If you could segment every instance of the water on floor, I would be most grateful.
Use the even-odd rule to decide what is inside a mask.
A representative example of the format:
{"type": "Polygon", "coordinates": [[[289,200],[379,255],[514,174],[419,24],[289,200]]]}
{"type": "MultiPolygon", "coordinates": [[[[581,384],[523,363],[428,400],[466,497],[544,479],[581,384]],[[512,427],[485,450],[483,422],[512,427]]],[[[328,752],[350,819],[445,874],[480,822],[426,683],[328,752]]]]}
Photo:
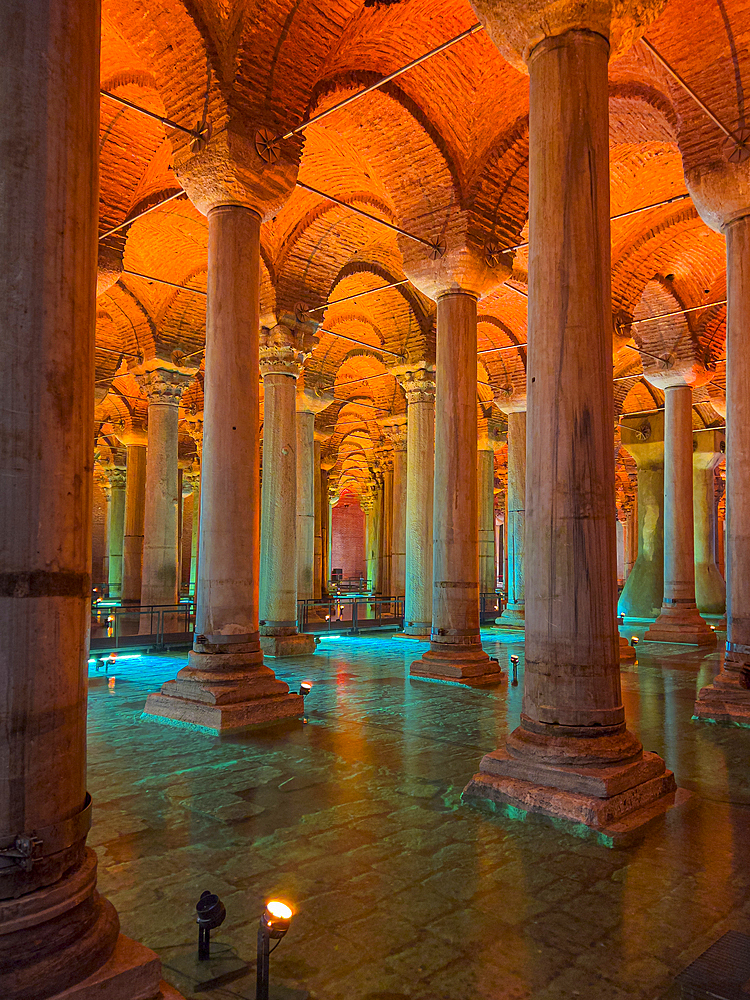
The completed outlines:
{"type": "Polygon", "coordinates": [[[108,682],[91,684],[88,782],[96,807],[89,843],[99,852],[99,888],[119,910],[123,932],[158,951],[167,977],[189,997],[254,998],[256,932],[265,901],[280,897],[296,909],[290,930],[271,959],[271,976],[279,997],[325,1000],[557,1000],[580,997],[590,1000],[651,1000],[676,995],[673,977],[728,929],[750,932],[750,730],[695,723],[691,718],[695,694],[720,668],[715,650],[640,643],[638,663],[622,668],[628,726],[675,771],[679,786],[694,793],[686,804],[670,811],[634,848],[612,849],[539,821],[493,817],[461,804],[460,793],[485,752],[498,746],[519,720],[523,679],[523,634],[498,629],[485,632],[485,648],[507,668],[511,653],[519,655],[519,683],[483,691],[410,680],[407,670],[423,645],[386,636],[323,639],[314,656],[273,662],[278,675],[296,690],[301,680],[312,680],[305,721],[221,738],[142,720],[144,697],[183,665],[184,653],[119,659],[108,682]],[[168,966],[197,942],[194,904],[206,889],[220,894],[228,914],[213,940],[250,962],[247,975],[200,993],[168,966]]]}

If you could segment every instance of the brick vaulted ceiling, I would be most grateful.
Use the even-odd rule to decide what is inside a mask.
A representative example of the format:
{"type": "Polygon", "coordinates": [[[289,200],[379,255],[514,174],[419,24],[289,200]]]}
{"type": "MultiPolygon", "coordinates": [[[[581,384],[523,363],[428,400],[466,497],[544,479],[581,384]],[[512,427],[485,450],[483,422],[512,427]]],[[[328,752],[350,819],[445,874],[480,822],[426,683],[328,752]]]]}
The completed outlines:
{"type": "MultiPolygon", "coordinates": [[[[470,27],[477,19],[466,0],[412,0],[365,7],[360,0],[263,0],[103,0],[101,88],[191,128],[208,121],[215,132],[235,118],[282,133],[470,27]]],[[[304,132],[299,180],[418,234],[434,239],[460,219],[469,239],[509,246],[525,242],[528,201],[528,79],[504,61],[484,32],[479,32],[304,132]]],[[[287,311],[348,299],[312,315],[322,323],[318,343],[305,366],[305,382],[334,390],[336,401],[315,420],[332,434],[325,448],[339,457],[332,475],[357,493],[364,488],[380,441],[379,416],[405,410],[404,396],[390,368],[398,358],[430,358],[434,352],[434,305],[408,283],[372,295],[352,296],[405,278],[398,240],[390,230],[299,188],[262,230],[261,307],[264,323],[287,311]]],[[[173,199],[108,236],[103,235],[182,189],[173,169],[174,148],[186,140],[158,122],[102,96],[100,128],[100,271],[111,272],[97,307],[97,426],[105,447],[124,424],[143,419],[145,404],[132,371],[153,358],[196,367],[196,384],[185,394],[183,416],[191,417],[202,404],[202,349],[205,339],[207,221],[184,196],[173,199]]],[[[711,381],[696,394],[695,426],[721,422],[725,309],[720,305],[651,324],[641,322],[649,316],[723,300],[725,293],[724,240],[701,222],[689,198],[612,222],[613,356],[617,412],[645,410],[660,405],[659,392],[641,381],[642,362],[633,345],[658,355],[675,350],[708,369],[711,381]]],[[[640,43],[610,66],[611,214],[618,215],[685,193],[683,166],[720,156],[721,134],[640,43]]],[[[745,78],[750,70],[750,0],[671,0],[646,37],[729,127],[745,124],[745,78]]],[[[479,303],[478,402],[525,391],[527,250],[520,248],[509,280],[479,303]]],[[[189,455],[195,447],[184,419],[180,452],[189,455]]]]}

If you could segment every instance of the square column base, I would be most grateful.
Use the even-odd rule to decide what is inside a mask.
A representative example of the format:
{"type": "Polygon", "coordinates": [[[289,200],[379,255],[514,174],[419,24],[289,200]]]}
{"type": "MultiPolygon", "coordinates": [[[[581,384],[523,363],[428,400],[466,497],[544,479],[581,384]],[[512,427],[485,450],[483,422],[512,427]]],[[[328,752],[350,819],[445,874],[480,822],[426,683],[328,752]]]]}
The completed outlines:
{"type": "Polygon", "coordinates": [[[49,1000],[183,1000],[182,995],[161,979],[161,962],[157,954],[143,945],[120,934],[112,956],[100,969],[76,985],[49,998],[49,1000]]]}
{"type": "Polygon", "coordinates": [[[525,630],[525,605],[507,605],[499,617],[495,619],[495,624],[501,626],[521,630],[525,630]]]}
{"type": "Polygon", "coordinates": [[[260,635],[260,647],[264,655],[276,658],[306,655],[314,654],[316,647],[315,635],[307,633],[296,633],[288,635],[260,635]]]}
{"type": "Polygon", "coordinates": [[[716,644],[716,634],[700,615],[695,607],[681,608],[663,607],[661,613],[644,635],[643,641],[653,642],[674,643],[708,646],[716,644]]]}
{"type": "Polygon", "coordinates": [[[608,766],[558,766],[515,758],[503,748],[486,755],[481,762],[479,773],[475,774],[464,790],[462,798],[467,801],[485,802],[509,815],[531,813],[566,822],[577,828],[585,827],[610,846],[623,845],[633,841],[645,825],[664,813],[675,804],[676,785],[673,774],[656,754],[646,753],[634,761],[608,766]]]}
{"type": "Polygon", "coordinates": [[[490,658],[478,643],[466,644],[437,643],[432,642],[429,650],[425,651],[421,659],[414,661],[410,667],[410,676],[417,679],[467,686],[481,686],[497,684],[502,680],[502,675],[498,661],[490,658]]]}
{"type": "Polygon", "coordinates": [[[636,649],[629,643],[625,637],[621,636],[619,638],[619,655],[620,663],[624,663],[635,662],[636,658],[636,649]]]}
{"type": "Polygon", "coordinates": [[[218,734],[253,726],[259,726],[302,717],[304,713],[304,702],[301,696],[290,693],[285,695],[227,704],[208,704],[168,695],[163,692],[149,694],[141,717],[157,722],[218,734]]]}
{"type": "Polygon", "coordinates": [[[722,671],[714,680],[713,684],[700,690],[694,709],[693,720],[718,723],[750,728],[750,691],[741,687],[739,681],[739,674],[731,671],[722,671]]]}

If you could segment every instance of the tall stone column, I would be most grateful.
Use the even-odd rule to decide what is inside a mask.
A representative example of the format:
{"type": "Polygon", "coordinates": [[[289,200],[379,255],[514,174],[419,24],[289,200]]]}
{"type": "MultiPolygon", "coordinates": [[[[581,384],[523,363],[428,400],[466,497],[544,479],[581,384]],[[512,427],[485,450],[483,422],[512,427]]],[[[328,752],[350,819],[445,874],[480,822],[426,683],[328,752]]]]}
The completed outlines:
{"type": "Polygon", "coordinates": [[[379,511],[379,533],[378,537],[379,589],[383,596],[392,596],[392,552],[394,463],[392,450],[383,448],[379,452],[378,465],[381,476],[381,484],[379,511]]]}
{"type": "Polygon", "coordinates": [[[390,542],[390,595],[395,596],[405,596],[406,562],[406,514],[408,469],[407,446],[407,415],[389,417],[381,421],[383,432],[391,445],[392,479],[391,521],[390,542]]]}
{"type": "Polygon", "coordinates": [[[750,727],[750,492],[746,473],[750,465],[750,354],[747,341],[747,331],[750,324],[750,201],[747,194],[750,181],[750,161],[737,165],[722,160],[696,167],[686,173],[686,180],[697,209],[706,223],[726,236],[727,276],[726,370],[727,374],[726,414],[726,569],[727,641],[723,667],[711,685],[701,690],[695,705],[695,719],[750,727]]]}
{"type": "Polygon", "coordinates": [[[322,564],[319,503],[320,481],[319,470],[320,444],[315,441],[315,415],[331,404],[334,397],[329,393],[321,393],[308,388],[297,394],[297,596],[299,600],[315,598],[316,566],[318,570],[317,583],[317,597],[320,598],[320,582],[319,571],[322,564]],[[316,538],[318,545],[316,561],[316,538]]]}
{"type": "Polygon", "coordinates": [[[658,412],[646,418],[622,416],[621,421],[621,435],[622,445],[635,461],[637,468],[637,525],[638,535],[637,556],[619,599],[618,612],[630,618],[656,618],[662,605],[664,582],[664,415],[658,412]]]}
{"type": "Polygon", "coordinates": [[[113,465],[107,468],[106,472],[110,489],[110,495],[108,509],[108,528],[107,532],[108,548],[108,594],[110,599],[119,600],[122,594],[123,568],[123,555],[125,520],[126,478],[126,468],[113,465]]]}
{"type": "Polygon", "coordinates": [[[715,634],[698,612],[695,599],[694,528],[693,517],[693,467],[692,390],[690,385],[683,382],[666,385],[659,378],[658,383],[665,389],[664,535],[664,592],[660,614],[644,636],[644,641],[671,642],[705,645],[715,644],[715,634]]]}
{"type": "Polygon", "coordinates": [[[148,454],[146,468],[143,557],[141,588],[141,606],[175,605],[179,602],[178,554],[179,536],[178,532],[180,495],[178,491],[178,406],[183,391],[192,375],[159,367],[138,376],[138,381],[148,400],[148,454]]]}
{"type": "Polygon", "coordinates": [[[543,813],[592,827],[612,840],[631,833],[671,800],[675,780],[658,755],[646,753],[626,727],[620,686],[616,596],[611,297],[610,284],[608,57],[618,51],[618,39],[638,37],[637,17],[656,13],[647,2],[619,3],[615,12],[608,3],[528,4],[523,0],[474,0],[492,37],[517,64],[526,61],[530,78],[530,212],[527,433],[525,663],[521,724],[509,737],[505,747],[486,755],[463,796],[490,799],[503,807],[543,813]]]}
{"type": "Polygon", "coordinates": [[[479,576],[479,594],[495,594],[497,584],[495,558],[494,491],[494,452],[501,442],[500,428],[497,420],[491,417],[482,419],[479,426],[477,465],[479,576]]]}
{"type": "Polygon", "coordinates": [[[315,429],[314,434],[314,457],[313,466],[315,519],[313,587],[313,597],[318,600],[323,597],[325,576],[324,570],[325,556],[324,538],[327,532],[327,501],[324,508],[324,499],[327,495],[327,484],[324,491],[323,480],[327,473],[323,468],[323,445],[330,439],[332,432],[328,430],[323,431],[315,429]]]}
{"type": "Polygon", "coordinates": [[[280,324],[261,332],[260,365],[264,387],[263,476],[261,510],[260,645],[266,655],[277,657],[308,654],[315,651],[314,635],[297,632],[297,461],[296,384],[304,362],[314,343],[312,328],[300,325],[291,320],[290,325],[280,324]]]}
{"type": "Polygon", "coordinates": [[[465,683],[492,683],[498,679],[499,665],[482,649],[479,622],[479,575],[478,556],[476,356],[477,348],[477,293],[462,290],[446,292],[437,296],[437,323],[434,492],[433,509],[433,598],[431,644],[421,659],[413,662],[409,672],[414,676],[465,683]]]}
{"type": "Polygon", "coordinates": [[[694,433],[693,470],[693,495],[696,605],[702,614],[723,615],[725,611],[726,592],[725,585],[717,564],[717,507],[715,491],[715,469],[724,459],[725,437],[722,431],[708,429],[694,433]]]}
{"type": "Polygon", "coordinates": [[[119,439],[126,447],[126,481],[123,553],[122,604],[139,605],[141,596],[142,563],[143,555],[147,453],[147,431],[139,425],[133,425],[119,435],[119,439]]]}
{"type": "Polygon", "coordinates": [[[155,954],[121,938],[115,908],[97,893],[97,858],[85,844],[91,821],[91,800],[87,792],[86,747],[88,633],[91,593],[95,304],[97,248],[100,9],[96,0],[9,0],[0,7],[0,35],[3,39],[3,100],[0,106],[0,255],[0,345],[5,372],[0,410],[0,733],[0,994],[6,1000],[43,1000],[60,996],[105,996],[110,1000],[132,999],[134,966],[142,965],[138,982],[142,997],[157,997],[161,968],[155,954]]]}
{"type": "Polygon", "coordinates": [[[638,542],[639,538],[638,523],[638,509],[637,492],[636,497],[631,508],[627,510],[625,526],[625,581],[627,581],[637,560],[638,554],[638,542]]]}
{"type": "MultiPolygon", "coordinates": [[[[147,716],[184,723],[213,733],[300,716],[304,702],[264,664],[259,635],[259,363],[260,211],[237,203],[239,184],[230,195],[214,189],[198,171],[194,187],[189,172],[183,178],[192,201],[208,216],[208,280],[199,563],[194,647],[184,668],[156,694],[150,695],[144,710],[147,716]],[[213,193],[216,201],[203,200],[213,193]]],[[[227,166],[240,170],[230,159],[227,166]]]]}
{"type": "Polygon", "coordinates": [[[406,466],[407,474],[405,528],[405,600],[404,635],[427,639],[430,635],[432,615],[434,441],[435,435],[435,366],[425,362],[398,375],[398,380],[407,398],[407,449],[406,466]]]}
{"type": "Polygon", "coordinates": [[[329,502],[329,473],[336,463],[335,456],[328,454],[322,454],[320,464],[320,488],[321,492],[320,501],[321,533],[321,596],[325,597],[328,593],[328,586],[331,574],[331,510],[329,502]]]}
{"type": "Polygon", "coordinates": [[[508,577],[507,582],[507,605],[495,623],[516,628],[524,626],[525,606],[525,523],[526,487],[526,399],[521,399],[514,405],[500,403],[501,407],[508,415],[507,441],[508,445],[507,502],[506,532],[508,577]]]}
{"type": "Polygon", "coordinates": [[[200,499],[200,470],[194,465],[192,469],[185,477],[192,491],[192,512],[190,558],[190,568],[188,581],[191,598],[194,594],[197,577],[197,566],[199,543],[200,499]]]}

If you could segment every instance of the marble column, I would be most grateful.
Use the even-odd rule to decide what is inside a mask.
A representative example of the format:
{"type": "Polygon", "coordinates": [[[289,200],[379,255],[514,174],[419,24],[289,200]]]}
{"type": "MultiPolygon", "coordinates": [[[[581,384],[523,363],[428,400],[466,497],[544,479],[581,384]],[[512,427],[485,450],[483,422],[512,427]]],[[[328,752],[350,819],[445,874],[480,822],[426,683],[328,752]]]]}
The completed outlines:
{"type": "Polygon", "coordinates": [[[664,591],[660,614],[644,636],[644,641],[713,645],[716,640],[715,634],[698,612],[696,604],[695,587],[693,500],[693,465],[692,390],[690,385],[682,383],[663,385],[661,378],[658,383],[665,389],[665,426],[664,505],[664,591]]]}
{"type": "Polygon", "coordinates": [[[190,597],[194,598],[197,575],[197,569],[199,546],[200,502],[200,471],[194,467],[187,477],[192,490],[192,512],[190,556],[189,589],[190,597]]]}
{"type": "Polygon", "coordinates": [[[0,208],[0,342],[5,373],[0,410],[0,727],[0,993],[7,1000],[45,1000],[56,997],[101,996],[113,1000],[132,998],[134,976],[143,998],[158,996],[161,966],[155,954],[119,936],[118,917],[112,905],[97,893],[97,857],[86,844],[92,818],[86,771],[87,661],[91,594],[95,306],[97,245],[100,8],[96,0],[9,0],[0,6],[0,37],[4,37],[0,123],[3,199],[0,208]]]}
{"type": "Polygon", "coordinates": [[[279,657],[308,654],[315,651],[314,635],[297,632],[297,454],[296,385],[304,362],[314,343],[312,328],[292,321],[287,325],[282,323],[261,331],[260,364],[264,388],[263,474],[261,509],[260,645],[267,656],[279,657]]]}
{"type": "Polygon", "coordinates": [[[435,434],[435,365],[425,363],[400,373],[398,379],[407,399],[407,454],[406,461],[407,477],[405,523],[405,600],[404,635],[429,640],[432,615],[434,440],[435,434]]]}
{"type": "Polygon", "coordinates": [[[693,433],[694,446],[693,457],[693,498],[696,606],[702,614],[721,615],[725,613],[726,590],[724,581],[717,565],[717,507],[715,489],[715,469],[724,459],[725,437],[722,431],[707,429],[693,433]]]}
{"type": "Polygon", "coordinates": [[[624,569],[626,582],[630,575],[638,557],[638,510],[637,494],[632,506],[627,511],[625,525],[625,565],[624,569]]]}
{"type": "Polygon", "coordinates": [[[609,176],[608,60],[620,34],[632,41],[640,29],[635,18],[648,12],[648,3],[581,3],[575,8],[551,4],[528,5],[522,0],[474,0],[492,37],[527,65],[530,78],[529,158],[529,315],[528,319],[525,660],[522,721],[503,747],[486,755],[463,797],[492,800],[499,808],[537,812],[591,828],[612,843],[629,836],[673,800],[674,778],[657,754],[644,753],[639,740],[626,729],[619,670],[619,637],[616,622],[616,589],[609,176]]]}
{"type": "Polygon", "coordinates": [[[323,458],[323,445],[330,439],[332,432],[328,430],[323,431],[316,429],[314,433],[314,454],[313,467],[314,489],[314,553],[313,576],[313,598],[322,599],[324,592],[324,577],[325,552],[324,539],[327,529],[327,510],[324,512],[324,497],[323,480],[325,473],[322,466],[323,458]]]}
{"type": "Polygon", "coordinates": [[[434,495],[433,502],[433,594],[431,647],[409,667],[412,676],[472,684],[497,682],[500,666],[482,649],[479,624],[479,585],[477,495],[477,406],[476,401],[477,295],[469,291],[441,293],[437,299],[437,326],[434,495]]]}
{"type": "Polygon", "coordinates": [[[496,624],[523,629],[525,612],[525,517],[526,495],[526,422],[525,399],[512,408],[502,407],[508,415],[507,443],[508,447],[506,539],[507,549],[507,603],[496,624]]]}
{"type": "Polygon", "coordinates": [[[335,457],[329,454],[321,454],[320,467],[320,507],[321,529],[321,597],[325,597],[328,593],[331,570],[331,511],[329,501],[329,471],[334,468],[336,461],[335,457]]]}
{"type": "MultiPolygon", "coordinates": [[[[179,581],[178,576],[179,514],[178,505],[182,502],[178,489],[178,406],[183,391],[192,375],[164,368],[155,368],[137,377],[141,388],[148,398],[148,452],[146,468],[143,554],[141,589],[141,606],[176,605],[179,599],[179,581]]],[[[143,622],[143,628],[150,628],[149,622],[143,622]]]]}
{"type": "Polygon", "coordinates": [[[390,596],[405,596],[406,564],[406,510],[408,469],[407,446],[407,415],[398,416],[391,416],[380,421],[384,433],[391,445],[392,480],[390,548],[390,596]]]}
{"type": "Polygon", "coordinates": [[[199,561],[194,645],[186,667],[147,700],[144,713],[155,720],[165,719],[214,733],[301,716],[304,702],[264,664],[259,635],[259,418],[259,368],[260,212],[238,204],[205,204],[201,199],[204,187],[189,185],[188,196],[208,215],[208,280],[199,561]]]}
{"type": "Polygon", "coordinates": [[[618,602],[618,612],[626,617],[655,619],[662,605],[664,581],[664,414],[656,413],[645,418],[622,416],[620,429],[622,445],[635,461],[637,469],[637,530],[638,534],[637,555],[618,602]]]}
{"type": "Polygon", "coordinates": [[[378,466],[380,471],[382,484],[380,493],[378,551],[379,575],[379,591],[384,596],[392,596],[392,548],[393,526],[393,499],[394,465],[393,454],[391,448],[381,448],[378,459],[378,466]]]}
{"type": "Polygon", "coordinates": [[[750,351],[746,340],[750,320],[750,206],[746,200],[750,165],[747,160],[739,167],[723,162],[711,172],[700,171],[687,175],[688,186],[704,221],[725,234],[727,259],[727,304],[726,345],[727,367],[726,428],[726,565],[727,642],[723,667],[711,685],[701,690],[695,705],[694,719],[750,727],[750,493],[747,474],[750,463],[750,351]]]}
{"type": "Polygon", "coordinates": [[[316,566],[318,570],[318,599],[320,595],[320,570],[322,549],[318,546],[316,559],[316,538],[319,546],[321,541],[319,503],[320,479],[319,475],[320,445],[315,440],[315,415],[334,402],[331,393],[321,393],[308,388],[297,394],[296,432],[297,437],[297,598],[301,600],[315,598],[316,566]],[[318,506],[316,514],[316,498],[318,506]]]}
{"type": "Polygon", "coordinates": [[[106,473],[109,482],[110,492],[108,508],[108,525],[107,529],[108,551],[108,595],[111,600],[120,600],[122,593],[123,571],[123,555],[125,520],[126,482],[126,468],[112,465],[107,468],[106,473]]]}
{"type": "Polygon", "coordinates": [[[119,435],[119,439],[126,447],[126,481],[123,550],[122,604],[140,605],[144,533],[144,524],[147,454],[147,433],[144,427],[133,425],[119,435]]]}
{"type": "Polygon", "coordinates": [[[491,417],[482,420],[479,426],[477,464],[477,476],[479,575],[479,594],[495,594],[497,585],[495,558],[494,493],[494,452],[501,442],[499,422],[491,417]]]}

